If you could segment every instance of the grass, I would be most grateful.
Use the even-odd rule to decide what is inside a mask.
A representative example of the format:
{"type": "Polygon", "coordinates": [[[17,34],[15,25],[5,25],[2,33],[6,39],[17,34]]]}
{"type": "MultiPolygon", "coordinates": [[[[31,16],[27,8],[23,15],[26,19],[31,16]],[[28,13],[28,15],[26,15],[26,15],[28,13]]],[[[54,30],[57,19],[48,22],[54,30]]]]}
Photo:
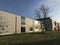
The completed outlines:
{"type": "Polygon", "coordinates": [[[45,32],[45,34],[38,33],[34,33],[22,34],[18,34],[8,35],[0,36],[0,45],[60,45],[60,32],[45,32]]]}

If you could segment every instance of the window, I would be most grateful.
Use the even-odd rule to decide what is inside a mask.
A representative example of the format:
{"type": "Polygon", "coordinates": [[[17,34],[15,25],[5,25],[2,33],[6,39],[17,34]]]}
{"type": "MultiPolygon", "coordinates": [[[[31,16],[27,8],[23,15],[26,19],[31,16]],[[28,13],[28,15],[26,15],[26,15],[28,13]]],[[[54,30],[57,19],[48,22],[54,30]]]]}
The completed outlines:
{"type": "Polygon", "coordinates": [[[25,27],[21,27],[21,32],[25,32],[25,27]]]}
{"type": "Polygon", "coordinates": [[[33,31],[33,27],[30,27],[30,31],[33,31]]]}
{"type": "Polygon", "coordinates": [[[36,29],[38,29],[38,26],[36,26],[36,29]]]}
{"type": "Polygon", "coordinates": [[[25,17],[21,17],[21,24],[24,25],[25,25],[25,17]]]}
{"type": "Polygon", "coordinates": [[[4,30],[4,28],[1,29],[4,30]]]}
{"type": "Polygon", "coordinates": [[[54,22],[55,24],[56,27],[56,21],[54,22]]]}
{"type": "Polygon", "coordinates": [[[3,26],[1,25],[0,25],[1,28],[3,26]]]}
{"type": "Polygon", "coordinates": [[[8,25],[5,26],[8,27],[8,25]]]}
{"type": "Polygon", "coordinates": [[[55,32],[56,30],[56,28],[54,27],[55,32]]]}

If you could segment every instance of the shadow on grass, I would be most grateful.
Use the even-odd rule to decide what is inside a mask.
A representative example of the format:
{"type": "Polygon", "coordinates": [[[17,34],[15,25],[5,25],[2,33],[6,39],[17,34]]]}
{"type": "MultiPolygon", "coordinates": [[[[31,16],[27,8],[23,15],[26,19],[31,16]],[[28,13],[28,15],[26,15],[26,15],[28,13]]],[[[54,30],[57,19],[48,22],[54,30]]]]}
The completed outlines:
{"type": "Polygon", "coordinates": [[[29,43],[20,43],[10,44],[13,45],[60,45],[60,39],[55,39],[57,40],[51,40],[45,41],[41,41],[29,43]]]}

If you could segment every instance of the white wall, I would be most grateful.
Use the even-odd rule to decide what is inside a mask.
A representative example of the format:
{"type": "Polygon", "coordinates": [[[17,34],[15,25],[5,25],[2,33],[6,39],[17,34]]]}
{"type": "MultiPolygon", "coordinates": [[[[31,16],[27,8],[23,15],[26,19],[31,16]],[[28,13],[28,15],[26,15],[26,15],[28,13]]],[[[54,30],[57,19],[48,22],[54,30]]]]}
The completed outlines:
{"type": "MultiPolygon", "coordinates": [[[[33,20],[29,18],[26,18],[26,33],[35,31],[33,30],[34,31],[30,31],[30,27],[34,27],[33,26],[33,20]]],[[[34,29],[35,28],[33,28],[33,29],[34,29]]]]}
{"type": "Polygon", "coordinates": [[[41,25],[39,21],[33,20],[29,18],[25,18],[25,23],[27,24],[23,25],[21,23],[21,16],[20,16],[6,12],[2,11],[0,11],[0,31],[0,35],[10,34],[21,33],[21,26],[25,26],[25,31],[26,33],[33,32],[41,32],[41,29],[37,28],[39,29],[36,29],[36,25],[39,26],[41,25]],[[34,30],[30,31],[30,27],[34,28],[32,29],[34,30]],[[4,30],[2,30],[2,27],[5,27],[4,28],[4,30]],[[2,24],[3,26],[1,27],[2,24]]]}
{"type": "Polygon", "coordinates": [[[41,32],[42,31],[42,28],[41,28],[42,25],[40,21],[34,20],[34,32],[41,32]],[[37,29],[36,27],[38,27],[37,29]],[[40,28],[40,29],[39,29],[40,28]]]}
{"type": "MultiPolygon", "coordinates": [[[[15,32],[15,17],[16,15],[9,13],[2,11],[0,11],[0,17],[2,17],[2,19],[0,20],[2,24],[2,25],[6,25],[4,26],[4,30],[0,30],[2,31],[0,34],[14,34],[15,32]],[[7,24],[8,27],[6,27],[7,24]]],[[[2,28],[1,26],[0,28],[2,28]]]]}
{"type": "Polygon", "coordinates": [[[21,33],[21,16],[17,16],[17,33],[21,33]]]}

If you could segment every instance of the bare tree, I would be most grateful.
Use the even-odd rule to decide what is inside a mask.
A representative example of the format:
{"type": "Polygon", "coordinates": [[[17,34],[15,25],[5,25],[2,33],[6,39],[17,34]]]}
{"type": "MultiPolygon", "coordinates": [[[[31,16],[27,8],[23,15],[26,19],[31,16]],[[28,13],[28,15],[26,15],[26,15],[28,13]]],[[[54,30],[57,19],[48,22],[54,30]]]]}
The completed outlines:
{"type": "MultiPolygon", "coordinates": [[[[42,15],[44,19],[44,29],[45,27],[45,18],[48,18],[48,15],[50,11],[50,8],[46,7],[48,6],[42,5],[41,5],[39,9],[40,10],[36,10],[36,15],[38,19],[41,19],[42,15]]],[[[45,31],[43,30],[42,30],[43,32],[45,31]]]]}
{"type": "Polygon", "coordinates": [[[43,12],[42,13],[45,19],[46,18],[48,17],[48,13],[51,11],[49,9],[51,8],[46,7],[48,6],[42,5],[39,10],[41,11],[39,12],[43,12]]]}
{"type": "Polygon", "coordinates": [[[44,17],[42,18],[47,18],[50,11],[50,8],[44,5],[41,5],[39,9],[40,10],[35,10],[36,12],[36,17],[39,19],[41,19],[42,15],[44,17]]]}
{"type": "Polygon", "coordinates": [[[41,19],[41,16],[40,11],[36,10],[36,17],[39,19],[41,19]]]}

